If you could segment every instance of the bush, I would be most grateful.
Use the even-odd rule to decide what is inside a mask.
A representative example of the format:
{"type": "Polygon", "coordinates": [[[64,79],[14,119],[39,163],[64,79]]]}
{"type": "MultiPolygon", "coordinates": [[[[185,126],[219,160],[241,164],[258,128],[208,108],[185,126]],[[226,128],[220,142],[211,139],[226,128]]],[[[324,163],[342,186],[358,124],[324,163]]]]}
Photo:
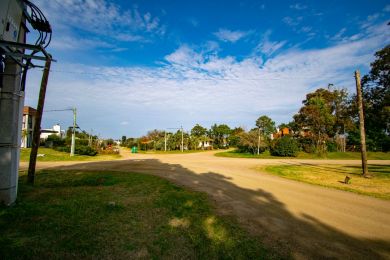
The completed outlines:
{"type": "Polygon", "coordinates": [[[296,157],[298,153],[299,149],[297,141],[289,136],[284,136],[275,140],[274,141],[271,146],[271,155],[277,156],[288,157],[296,157]]]}
{"type": "MultiPolygon", "coordinates": [[[[75,150],[75,154],[83,155],[94,156],[97,154],[97,151],[94,149],[88,146],[77,146],[76,144],[75,150]]],[[[64,146],[60,147],[55,147],[54,149],[58,151],[63,152],[70,153],[70,147],[68,146],[64,146]]]]}
{"type": "Polygon", "coordinates": [[[327,147],[327,151],[330,152],[335,152],[339,149],[337,149],[337,145],[336,142],[332,141],[331,142],[330,140],[326,142],[327,147]]]}
{"type": "Polygon", "coordinates": [[[95,156],[97,153],[98,152],[94,149],[88,146],[76,146],[75,151],[76,154],[82,155],[95,156]]]}
{"type": "Polygon", "coordinates": [[[46,140],[46,142],[51,142],[53,147],[57,147],[64,146],[65,144],[65,139],[64,139],[60,137],[55,134],[52,134],[51,136],[50,134],[46,140]]]}

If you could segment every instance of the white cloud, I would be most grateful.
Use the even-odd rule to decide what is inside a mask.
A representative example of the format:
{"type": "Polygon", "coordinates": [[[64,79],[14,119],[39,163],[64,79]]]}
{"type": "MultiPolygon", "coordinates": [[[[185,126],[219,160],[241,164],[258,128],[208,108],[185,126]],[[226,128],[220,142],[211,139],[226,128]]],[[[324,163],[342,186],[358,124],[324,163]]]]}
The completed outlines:
{"type": "Polygon", "coordinates": [[[165,27],[160,22],[159,17],[154,17],[149,13],[142,13],[136,8],[122,10],[118,5],[106,0],[66,0],[56,1],[34,0],[48,18],[49,21],[55,29],[54,33],[54,37],[58,37],[59,33],[68,35],[76,29],[82,32],[87,32],[99,36],[108,37],[109,39],[123,41],[144,41],[145,36],[150,37],[156,35],[163,35],[165,32],[165,27]]]}
{"type": "MultiPolygon", "coordinates": [[[[319,87],[323,87],[330,83],[354,90],[353,70],[360,68],[364,70],[374,58],[373,53],[382,47],[389,37],[386,27],[381,26],[366,33],[367,37],[356,41],[340,43],[328,48],[307,50],[290,49],[269,58],[263,63],[255,55],[241,60],[234,57],[221,57],[204,46],[200,48],[195,46],[182,45],[175,51],[165,57],[166,62],[158,67],[91,67],[75,64],[53,64],[53,71],[50,76],[45,108],[50,109],[58,109],[75,105],[78,109],[78,123],[83,130],[92,128],[105,136],[118,137],[122,135],[133,136],[141,135],[150,129],[183,126],[188,129],[196,123],[209,127],[213,123],[226,123],[232,126],[243,125],[250,129],[259,115],[266,114],[278,122],[288,122],[298,109],[305,94],[319,87]],[[133,122],[126,126],[128,133],[114,127],[119,122],[133,122]],[[62,73],[68,71],[73,73],[62,73]]],[[[28,83],[28,95],[25,103],[35,105],[41,72],[30,75],[32,79],[28,83]]],[[[64,126],[71,125],[71,115],[47,114],[44,118],[44,124],[50,125],[59,122],[64,126]]],[[[262,44],[264,51],[275,52],[276,46],[270,42],[268,47],[262,44]]]]}
{"type": "Polygon", "coordinates": [[[288,6],[292,9],[298,10],[302,10],[307,9],[307,6],[299,3],[298,3],[288,6]]]}
{"type": "Polygon", "coordinates": [[[302,16],[295,17],[295,18],[287,16],[282,19],[283,22],[292,27],[294,27],[298,25],[302,22],[303,18],[302,16]]]}
{"type": "Polygon", "coordinates": [[[219,40],[227,42],[231,42],[233,43],[241,39],[249,34],[249,32],[243,31],[238,31],[240,30],[234,31],[230,30],[221,28],[220,30],[214,33],[214,34],[219,40]]]}
{"type": "Polygon", "coordinates": [[[267,56],[269,56],[273,54],[280,49],[288,42],[284,40],[282,41],[270,41],[270,38],[271,32],[269,29],[268,31],[264,33],[264,34],[261,41],[255,49],[255,53],[258,52],[259,52],[266,55],[267,56]]]}

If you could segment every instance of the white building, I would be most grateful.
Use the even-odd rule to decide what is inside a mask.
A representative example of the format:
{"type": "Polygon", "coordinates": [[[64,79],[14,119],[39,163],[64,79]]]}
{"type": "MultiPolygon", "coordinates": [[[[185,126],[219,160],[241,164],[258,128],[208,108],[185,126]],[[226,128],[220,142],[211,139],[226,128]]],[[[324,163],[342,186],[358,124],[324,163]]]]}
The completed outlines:
{"type": "Polygon", "coordinates": [[[22,129],[21,148],[28,148],[32,146],[33,132],[34,127],[35,123],[35,119],[37,111],[35,109],[28,106],[24,106],[23,110],[22,129]]]}
{"type": "Polygon", "coordinates": [[[42,139],[46,140],[48,137],[49,136],[54,134],[60,137],[60,138],[64,138],[65,136],[65,131],[63,130],[61,130],[61,126],[59,124],[55,124],[51,129],[43,129],[41,130],[40,139],[42,139]]]}

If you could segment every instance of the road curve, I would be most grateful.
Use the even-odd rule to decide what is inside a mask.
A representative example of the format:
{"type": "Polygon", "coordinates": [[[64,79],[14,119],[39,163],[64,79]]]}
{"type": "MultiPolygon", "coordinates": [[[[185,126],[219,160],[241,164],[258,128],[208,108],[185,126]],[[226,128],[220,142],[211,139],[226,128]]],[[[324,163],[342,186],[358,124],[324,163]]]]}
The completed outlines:
{"type": "MultiPolygon", "coordinates": [[[[386,201],[343,191],[335,190],[289,180],[259,172],[253,169],[265,164],[303,163],[320,164],[360,164],[360,161],[320,160],[270,160],[214,157],[214,152],[164,155],[160,154],[133,154],[123,151],[124,160],[94,162],[39,162],[37,168],[101,170],[148,173],[166,178],[178,184],[209,194],[219,212],[223,214],[236,216],[240,223],[252,233],[261,237],[266,246],[279,250],[284,255],[290,254],[297,259],[329,258],[344,259],[390,259],[390,201],[386,201]]],[[[368,163],[389,165],[390,161],[371,161],[368,163]]],[[[28,165],[21,162],[21,169],[25,169],[28,165]]]]}

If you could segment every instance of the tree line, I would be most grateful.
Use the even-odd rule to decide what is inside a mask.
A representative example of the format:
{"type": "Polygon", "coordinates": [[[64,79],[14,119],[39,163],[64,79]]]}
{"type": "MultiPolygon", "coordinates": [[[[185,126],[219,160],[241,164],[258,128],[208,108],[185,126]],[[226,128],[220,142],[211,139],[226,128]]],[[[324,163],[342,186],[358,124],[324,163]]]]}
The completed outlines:
{"type": "MultiPolygon", "coordinates": [[[[262,115],[256,120],[253,128],[249,130],[238,127],[232,128],[225,124],[214,124],[209,129],[197,124],[188,132],[183,132],[179,130],[175,132],[169,132],[162,130],[154,130],[139,138],[132,138],[122,137],[122,146],[132,147],[136,146],[142,150],[180,150],[181,148],[191,150],[237,147],[238,151],[256,154],[269,150],[272,154],[284,156],[293,156],[298,151],[321,154],[330,151],[342,151],[349,150],[358,151],[360,147],[360,141],[358,113],[356,94],[349,94],[346,89],[342,89],[330,84],[307,94],[298,113],[294,115],[291,122],[281,124],[277,127],[272,119],[266,115],[262,115]]],[[[362,82],[367,148],[371,151],[390,151],[390,88],[389,83],[390,45],[375,53],[376,60],[371,64],[369,73],[362,78],[362,82]]]]}

